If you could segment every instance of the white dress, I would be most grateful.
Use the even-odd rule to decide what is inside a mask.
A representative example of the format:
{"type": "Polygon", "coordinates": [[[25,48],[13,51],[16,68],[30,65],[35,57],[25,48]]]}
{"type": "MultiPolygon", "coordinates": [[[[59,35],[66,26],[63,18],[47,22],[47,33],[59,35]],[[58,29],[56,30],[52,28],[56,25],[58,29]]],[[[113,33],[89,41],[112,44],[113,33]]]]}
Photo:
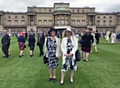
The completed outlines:
{"type": "Polygon", "coordinates": [[[78,48],[78,44],[76,38],[77,37],[71,37],[69,40],[66,36],[65,38],[63,38],[61,45],[61,49],[63,54],[62,61],[62,70],[61,71],[65,72],[69,69],[76,71],[77,69],[77,64],[75,60],[75,53],[78,48]],[[71,57],[66,57],[65,54],[68,54],[68,51],[70,48],[70,52],[69,53],[73,54],[73,56],[71,57]]]}

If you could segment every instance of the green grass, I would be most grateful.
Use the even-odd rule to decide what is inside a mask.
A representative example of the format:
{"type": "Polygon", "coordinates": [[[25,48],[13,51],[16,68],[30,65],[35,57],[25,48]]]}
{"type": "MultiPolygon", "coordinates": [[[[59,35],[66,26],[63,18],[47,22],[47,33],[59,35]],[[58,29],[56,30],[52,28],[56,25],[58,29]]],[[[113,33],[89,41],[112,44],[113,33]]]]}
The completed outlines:
{"type": "Polygon", "coordinates": [[[48,70],[43,62],[42,58],[38,57],[39,53],[39,50],[37,46],[35,49],[35,54],[33,58],[29,57],[29,50],[28,46],[25,50],[25,56],[20,59],[18,56],[19,56],[19,51],[17,42],[16,38],[12,38],[11,45],[11,54],[12,54],[9,59],[3,59],[2,56],[2,50],[0,53],[0,88],[120,88],[120,44],[114,44],[114,45],[107,43],[103,40],[101,40],[99,45],[98,46],[99,53],[92,52],[90,55],[88,64],[82,61],[78,62],[78,69],[75,73],[74,84],[70,84],[69,79],[70,72],[68,71],[66,74],[65,80],[65,84],[62,86],[59,85],[61,68],[61,59],[59,62],[59,67],[57,71],[57,81],[56,83],[48,82],[47,81],[49,77],[48,70]]]}

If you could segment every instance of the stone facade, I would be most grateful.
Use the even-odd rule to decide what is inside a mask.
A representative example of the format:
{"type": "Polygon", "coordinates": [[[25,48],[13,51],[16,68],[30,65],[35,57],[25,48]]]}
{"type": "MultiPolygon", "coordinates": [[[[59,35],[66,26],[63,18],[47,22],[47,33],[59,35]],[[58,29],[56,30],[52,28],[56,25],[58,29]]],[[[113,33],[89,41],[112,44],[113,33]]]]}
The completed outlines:
{"type": "Polygon", "coordinates": [[[94,7],[74,7],[70,7],[70,4],[68,3],[54,3],[54,6],[52,7],[29,7],[27,8],[27,12],[8,12],[0,11],[0,31],[3,31],[1,30],[6,29],[11,32],[29,31],[36,31],[36,32],[40,30],[45,31],[49,30],[50,27],[55,26],[70,26],[73,28],[74,28],[79,31],[84,31],[86,28],[91,27],[95,30],[97,30],[96,29],[102,32],[104,32],[108,30],[111,31],[120,31],[120,14],[119,12],[113,13],[102,13],[96,12],[94,7]]]}

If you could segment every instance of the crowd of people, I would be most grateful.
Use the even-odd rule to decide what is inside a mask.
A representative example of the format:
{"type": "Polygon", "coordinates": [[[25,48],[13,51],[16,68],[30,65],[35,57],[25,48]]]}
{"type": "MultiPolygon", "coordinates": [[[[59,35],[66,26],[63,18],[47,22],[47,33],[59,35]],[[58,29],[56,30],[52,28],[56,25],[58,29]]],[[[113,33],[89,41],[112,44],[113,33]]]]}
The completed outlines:
{"type": "MultiPolygon", "coordinates": [[[[99,44],[100,33],[97,32],[99,31],[95,31],[91,28],[87,28],[84,33],[78,34],[80,33],[74,33],[72,29],[70,28],[66,28],[68,29],[64,30],[61,36],[62,36],[62,42],[60,42],[60,37],[59,39],[58,34],[55,28],[51,27],[48,33],[47,37],[45,37],[44,33],[41,31],[39,31],[37,41],[37,46],[38,46],[40,51],[39,56],[45,56],[48,58],[48,62],[46,63],[47,67],[49,70],[49,77],[48,81],[51,82],[51,81],[56,82],[57,79],[56,72],[59,65],[59,61],[62,55],[62,60],[61,77],[60,84],[63,85],[64,83],[65,74],[70,68],[70,83],[73,83],[74,81],[74,73],[77,69],[77,63],[75,54],[78,49],[78,42],[81,46],[81,50],[82,52],[81,57],[83,57],[83,61],[88,62],[89,60],[89,55],[91,51],[92,53],[92,45],[97,53],[98,52],[97,45],[98,44],[99,44]],[[79,37],[79,36],[81,36],[80,40],[79,37]],[[43,51],[43,47],[45,47],[44,49],[43,51]],[[62,51],[62,54],[61,53],[62,51]]],[[[17,36],[20,53],[19,56],[21,59],[24,55],[24,50],[26,47],[26,41],[28,41],[28,45],[30,49],[30,56],[31,58],[34,54],[34,50],[36,42],[35,34],[31,32],[28,37],[27,34],[23,32],[22,31],[18,37],[17,36]]],[[[2,50],[4,54],[3,58],[8,58],[10,55],[9,48],[10,44],[10,40],[11,40],[9,35],[7,34],[7,30],[4,30],[3,32],[4,34],[1,41],[2,45],[2,50]]],[[[112,32],[111,37],[111,43],[115,43],[114,39],[115,35],[114,32],[112,32]]],[[[106,40],[108,41],[110,33],[108,33],[110,32],[106,33],[106,40]]]]}

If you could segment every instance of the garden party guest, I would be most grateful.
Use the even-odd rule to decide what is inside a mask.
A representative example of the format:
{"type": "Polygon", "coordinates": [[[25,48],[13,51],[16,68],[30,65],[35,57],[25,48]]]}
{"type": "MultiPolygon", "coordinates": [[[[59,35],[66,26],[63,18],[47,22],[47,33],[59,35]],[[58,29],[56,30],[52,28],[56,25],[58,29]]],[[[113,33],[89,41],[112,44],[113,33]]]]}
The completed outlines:
{"type": "Polygon", "coordinates": [[[81,47],[82,45],[83,58],[85,62],[89,62],[88,61],[89,54],[91,50],[91,46],[94,41],[92,34],[91,36],[92,28],[88,28],[86,31],[86,33],[82,38],[82,43],[81,47]]]}
{"type": "Polygon", "coordinates": [[[23,55],[24,48],[26,47],[25,42],[26,38],[25,40],[25,34],[22,32],[21,31],[19,38],[18,36],[18,41],[20,52],[19,57],[22,57],[23,55]]]}
{"type": "Polygon", "coordinates": [[[34,54],[35,41],[35,37],[33,33],[30,33],[29,36],[28,41],[28,45],[30,48],[30,56],[31,58],[34,54]]]}
{"type": "Polygon", "coordinates": [[[71,70],[70,75],[70,82],[73,83],[74,81],[74,73],[77,69],[77,64],[75,58],[75,52],[77,51],[78,47],[78,42],[75,36],[74,35],[73,31],[69,28],[67,29],[63,32],[63,34],[64,32],[62,41],[61,45],[61,49],[63,54],[62,61],[61,77],[61,79],[60,84],[63,85],[64,83],[65,73],[70,69],[71,70]]]}
{"type": "Polygon", "coordinates": [[[57,69],[59,64],[58,63],[58,62],[60,58],[60,39],[56,37],[57,33],[55,29],[52,27],[51,27],[48,33],[49,35],[45,40],[45,45],[44,43],[45,47],[45,54],[48,59],[47,68],[48,66],[49,72],[49,77],[48,82],[52,82],[50,81],[56,82],[57,79],[56,72],[57,69]]]}

